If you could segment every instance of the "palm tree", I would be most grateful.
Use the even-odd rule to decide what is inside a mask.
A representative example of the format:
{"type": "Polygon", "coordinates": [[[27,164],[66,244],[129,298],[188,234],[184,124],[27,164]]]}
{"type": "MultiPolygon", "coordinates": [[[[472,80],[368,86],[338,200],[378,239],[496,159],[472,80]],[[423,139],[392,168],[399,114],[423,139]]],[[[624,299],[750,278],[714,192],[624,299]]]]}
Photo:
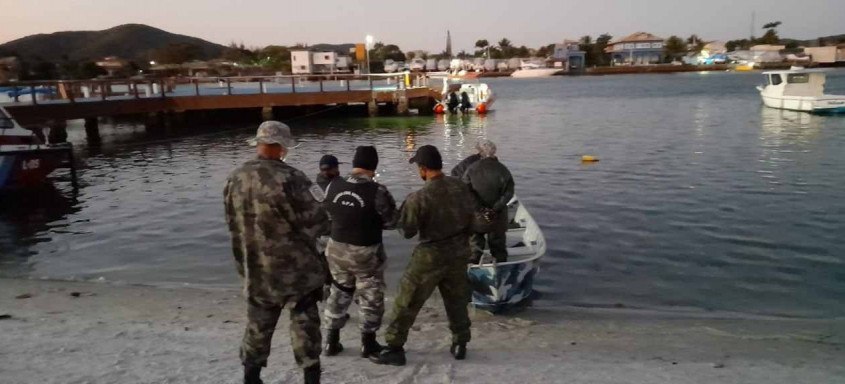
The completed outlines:
{"type": "Polygon", "coordinates": [[[484,39],[481,39],[476,41],[475,46],[476,47],[482,50],[487,49],[485,48],[489,46],[489,44],[488,40],[484,39]]]}
{"type": "Polygon", "coordinates": [[[582,36],[579,41],[579,45],[583,45],[588,46],[592,44],[592,40],[591,36],[587,35],[583,36],[582,36]]]}
{"type": "Polygon", "coordinates": [[[498,43],[498,45],[501,51],[503,58],[509,58],[513,57],[513,52],[512,45],[511,41],[506,38],[502,38],[498,43]]]}

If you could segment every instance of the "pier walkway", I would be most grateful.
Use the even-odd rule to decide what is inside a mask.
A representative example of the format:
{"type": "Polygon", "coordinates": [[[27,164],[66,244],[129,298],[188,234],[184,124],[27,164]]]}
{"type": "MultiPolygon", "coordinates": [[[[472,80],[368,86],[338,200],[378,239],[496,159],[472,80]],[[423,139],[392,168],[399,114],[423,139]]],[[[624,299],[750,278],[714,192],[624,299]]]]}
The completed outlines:
{"type": "Polygon", "coordinates": [[[260,109],[265,117],[271,118],[275,108],[344,105],[361,105],[373,116],[384,110],[403,115],[413,108],[427,114],[440,94],[430,89],[427,77],[406,73],[401,74],[277,76],[136,79],[85,80],[79,81],[43,81],[0,84],[0,103],[22,126],[61,126],[66,120],[86,119],[86,126],[96,126],[96,118],[125,115],[166,115],[192,111],[260,109]]]}

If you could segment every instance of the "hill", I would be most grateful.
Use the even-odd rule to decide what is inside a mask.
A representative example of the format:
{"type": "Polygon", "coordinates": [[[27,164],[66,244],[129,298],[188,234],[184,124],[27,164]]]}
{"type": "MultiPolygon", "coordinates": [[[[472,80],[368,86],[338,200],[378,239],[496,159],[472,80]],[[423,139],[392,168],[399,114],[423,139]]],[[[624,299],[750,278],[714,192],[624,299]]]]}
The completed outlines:
{"type": "Polygon", "coordinates": [[[200,59],[218,58],[226,47],[197,38],[173,33],[145,25],[137,24],[127,24],[100,31],[71,31],[32,35],[0,45],[0,52],[16,55],[26,60],[41,59],[48,61],[60,61],[65,56],[72,61],[95,60],[108,56],[116,56],[132,60],[148,61],[151,51],[173,44],[190,44],[198,47],[200,59]]]}

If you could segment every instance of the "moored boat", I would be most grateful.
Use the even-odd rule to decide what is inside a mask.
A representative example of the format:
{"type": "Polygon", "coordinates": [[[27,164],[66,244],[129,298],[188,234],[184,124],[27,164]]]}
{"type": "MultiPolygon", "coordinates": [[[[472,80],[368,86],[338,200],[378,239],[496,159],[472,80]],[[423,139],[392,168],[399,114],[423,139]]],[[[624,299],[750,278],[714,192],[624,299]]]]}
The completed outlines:
{"type": "Polygon", "coordinates": [[[19,126],[4,109],[0,106],[0,190],[17,189],[35,186],[43,182],[52,171],[66,164],[72,166],[72,148],[70,144],[56,145],[45,145],[43,140],[30,131],[19,126]]]}
{"type": "Polygon", "coordinates": [[[767,83],[758,87],[763,102],[766,107],[787,110],[808,112],[818,114],[834,114],[845,113],[845,95],[829,95],[824,93],[824,87],[826,80],[826,73],[822,70],[793,69],[793,70],[763,72],[767,83]]]}
{"type": "Polygon", "coordinates": [[[509,211],[512,216],[507,234],[508,254],[508,262],[494,263],[490,254],[486,251],[479,264],[468,266],[468,276],[472,290],[472,305],[478,308],[496,312],[521,302],[530,297],[533,291],[533,282],[539,270],[539,264],[546,251],[545,239],[541,229],[523,204],[515,197],[509,204],[509,211]]]}
{"type": "Polygon", "coordinates": [[[434,111],[437,115],[449,112],[454,113],[460,113],[475,112],[479,114],[485,114],[491,110],[492,106],[496,99],[495,95],[490,87],[485,83],[479,82],[477,78],[466,78],[456,79],[447,74],[440,74],[428,75],[432,78],[442,78],[443,84],[441,102],[434,106],[434,111]],[[461,108],[461,100],[465,94],[469,105],[461,108]]]}
{"type": "Polygon", "coordinates": [[[549,68],[543,67],[538,64],[534,63],[527,62],[521,62],[519,68],[511,74],[511,77],[518,78],[535,78],[548,77],[552,76],[561,71],[561,68],[549,68]]]}

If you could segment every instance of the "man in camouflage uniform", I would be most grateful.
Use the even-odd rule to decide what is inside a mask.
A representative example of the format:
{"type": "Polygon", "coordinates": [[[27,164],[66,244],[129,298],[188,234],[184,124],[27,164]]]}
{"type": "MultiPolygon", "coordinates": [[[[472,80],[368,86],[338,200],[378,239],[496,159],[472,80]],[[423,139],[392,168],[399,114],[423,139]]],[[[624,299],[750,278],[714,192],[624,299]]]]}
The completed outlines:
{"type": "Polygon", "coordinates": [[[327,187],[324,205],[332,217],[331,235],[326,251],[332,277],[331,291],[324,310],[324,326],[327,330],[327,339],[324,349],[327,356],[334,356],[342,351],[343,347],[339,340],[340,330],[349,318],[347,311],[357,290],[362,345],[361,356],[366,358],[378,354],[382,348],[376,340],[376,332],[380,328],[384,311],[384,292],[385,288],[384,273],[386,257],[382,243],[382,230],[394,228],[397,215],[395,200],[385,186],[373,181],[378,163],[378,155],[374,146],[362,146],[357,148],[352,164],[353,168],[348,178],[334,180],[327,187]]]}
{"type": "Polygon", "coordinates": [[[280,122],[268,121],[260,125],[255,139],[249,142],[257,148],[258,157],[247,162],[230,174],[224,191],[226,217],[232,240],[232,247],[239,274],[243,277],[247,308],[247,325],[240,352],[244,370],[244,383],[261,383],[260,370],[266,365],[270,350],[272,336],[282,309],[286,306],[290,308],[290,337],[296,362],[304,371],[306,384],[319,383],[321,340],[318,306],[327,268],[316,250],[316,237],[327,228],[327,216],[320,204],[322,193],[302,172],[288,165],[282,160],[295,143],[288,127],[280,122]]]}
{"type": "Polygon", "coordinates": [[[484,139],[478,142],[477,147],[479,151],[480,159],[472,163],[461,176],[463,181],[469,185],[476,202],[476,210],[486,211],[491,220],[484,233],[474,233],[471,239],[472,249],[472,258],[470,262],[476,264],[480,262],[485,247],[489,249],[492,257],[498,262],[506,262],[508,255],[507,250],[508,202],[514,197],[514,181],[508,168],[500,162],[496,156],[496,146],[492,141],[484,139]]]}
{"type": "Polygon", "coordinates": [[[395,301],[391,320],[385,332],[386,348],[377,356],[370,359],[377,364],[404,365],[406,361],[403,347],[407,340],[408,334],[420,309],[437,287],[442,296],[452,336],[451,354],[460,361],[466,357],[466,345],[470,340],[470,323],[467,307],[470,297],[470,289],[467,277],[467,261],[470,254],[469,239],[474,217],[472,196],[466,184],[457,179],[443,174],[441,156],[435,147],[427,145],[419,148],[415,156],[409,161],[417,164],[420,175],[426,185],[420,190],[409,195],[403,204],[397,227],[407,239],[419,235],[419,244],[415,247],[408,266],[401,280],[399,293],[395,301]]]}

